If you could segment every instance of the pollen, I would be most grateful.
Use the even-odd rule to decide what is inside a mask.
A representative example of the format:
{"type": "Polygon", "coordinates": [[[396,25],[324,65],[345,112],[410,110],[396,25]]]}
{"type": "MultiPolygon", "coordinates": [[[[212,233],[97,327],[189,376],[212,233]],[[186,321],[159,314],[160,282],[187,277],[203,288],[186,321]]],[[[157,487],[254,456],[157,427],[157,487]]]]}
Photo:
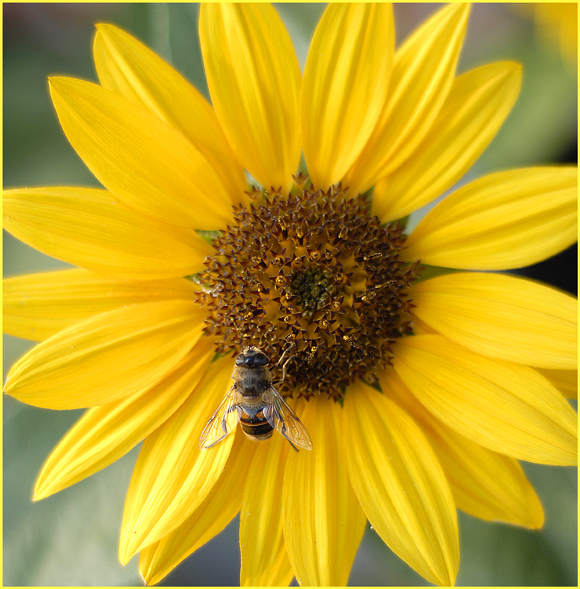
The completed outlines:
{"type": "Polygon", "coordinates": [[[323,394],[336,400],[342,398],[344,388],[358,377],[372,384],[376,382],[376,371],[391,363],[391,347],[398,338],[412,333],[408,288],[418,277],[418,264],[406,264],[398,258],[405,241],[404,229],[398,224],[381,225],[377,217],[370,215],[369,200],[362,196],[349,197],[339,184],[325,191],[306,188],[307,180],[299,176],[292,194],[283,195],[278,191],[253,191],[251,206],[234,208],[234,224],[213,240],[215,254],[205,260],[206,269],[199,278],[203,288],[198,301],[209,309],[204,332],[216,340],[217,353],[237,355],[245,346],[256,345],[268,355],[274,368],[274,378],[285,375],[277,387],[286,396],[309,396],[323,394]]]}

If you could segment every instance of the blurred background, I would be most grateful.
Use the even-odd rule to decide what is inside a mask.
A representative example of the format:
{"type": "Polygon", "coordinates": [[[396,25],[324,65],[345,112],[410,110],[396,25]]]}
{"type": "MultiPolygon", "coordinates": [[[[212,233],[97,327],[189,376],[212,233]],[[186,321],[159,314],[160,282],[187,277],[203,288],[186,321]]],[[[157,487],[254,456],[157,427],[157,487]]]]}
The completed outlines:
{"type": "MultiPolygon", "coordinates": [[[[75,185],[94,186],[99,185],[68,143],[60,129],[48,94],[47,75],[64,75],[97,81],[91,54],[95,22],[111,22],[129,31],[166,59],[208,97],[197,33],[199,5],[191,4],[67,4],[4,3],[3,8],[4,44],[3,156],[4,187],[75,185]]],[[[123,506],[138,448],[114,464],[86,480],[36,504],[31,501],[34,480],[47,455],[83,412],[44,410],[26,406],[5,395],[3,406],[3,466],[4,586],[142,585],[135,557],[125,568],[118,562],[117,551],[123,506]]],[[[499,169],[550,163],[577,163],[577,26],[576,5],[474,4],[458,72],[495,60],[510,59],[524,64],[523,88],[515,108],[493,142],[463,182],[499,169]]],[[[461,565],[456,585],[549,586],[577,585],[577,469],[537,466],[526,462],[523,466],[545,507],[546,523],[540,532],[477,520],[460,512],[461,565]]],[[[164,580],[163,585],[239,585],[238,519],[234,520],[221,534],[181,564],[164,580]]],[[[428,584],[384,545],[372,529],[366,531],[348,583],[355,586],[418,585],[428,584]]],[[[325,4],[279,4],[275,5],[291,34],[302,68],[311,37],[325,4]]],[[[40,254],[4,233],[4,276],[9,276],[63,268],[66,264],[40,254]]],[[[573,247],[548,261],[518,272],[577,294],[577,247],[573,247]]],[[[395,11],[398,44],[440,5],[431,4],[396,4],[395,11]]],[[[4,373],[34,343],[4,335],[4,373]]]]}

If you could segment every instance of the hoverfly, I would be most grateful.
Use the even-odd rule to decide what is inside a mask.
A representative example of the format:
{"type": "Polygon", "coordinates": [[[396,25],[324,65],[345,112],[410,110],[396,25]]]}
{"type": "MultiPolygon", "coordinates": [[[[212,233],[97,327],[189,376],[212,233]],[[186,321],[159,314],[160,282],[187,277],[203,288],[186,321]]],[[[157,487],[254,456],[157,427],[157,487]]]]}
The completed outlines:
{"type": "Polygon", "coordinates": [[[257,441],[269,439],[272,435],[274,429],[287,439],[296,451],[296,446],[308,450],[312,450],[312,441],[306,428],[273,385],[269,368],[269,358],[256,346],[248,346],[237,356],[232,377],[234,384],[209,420],[201,434],[199,444],[200,450],[205,450],[214,446],[234,430],[237,424],[241,423],[242,430],[251,439],[257,441]]]}

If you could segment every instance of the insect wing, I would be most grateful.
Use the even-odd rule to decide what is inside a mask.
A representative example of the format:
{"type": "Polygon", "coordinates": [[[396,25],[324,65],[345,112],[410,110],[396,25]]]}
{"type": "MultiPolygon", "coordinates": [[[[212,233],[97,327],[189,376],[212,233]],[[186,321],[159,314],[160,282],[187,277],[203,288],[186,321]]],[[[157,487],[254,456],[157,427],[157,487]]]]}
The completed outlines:
{"type": "Polygon", "coordinates": [[[308,450],[312,450],[312,441],[307,429],[294,412],[288,405],[280,394],[274,387],[270,387],[269,391],[272,395],[273,399],[271,404],[264,408],[263,413],[269,424],[289,441],[299,447],[308,450]]]}
{"type": "Polygon", "coordinates": [[[242,411],[234,402],[234,388],[233,386],[220,404],[206,425],[201,434],[199,442],[199,446],[202,451],[212,447],[222,440],[233,431],[234,431],[241,417],[242,411]]]}

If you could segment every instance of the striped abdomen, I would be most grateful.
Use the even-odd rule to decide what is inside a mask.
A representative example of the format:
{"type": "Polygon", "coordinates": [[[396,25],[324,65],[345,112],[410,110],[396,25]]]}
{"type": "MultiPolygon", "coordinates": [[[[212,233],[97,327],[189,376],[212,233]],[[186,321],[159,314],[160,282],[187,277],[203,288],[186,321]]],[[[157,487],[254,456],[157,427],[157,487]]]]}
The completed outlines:
{"type": "Polygon", "coordinates": [[[272,435],[273,429],[264,416],[261,410],[253,416],[250,415],[244,411],[240,420],[241,427],[245,434],[251,439],[259,441],[269,439],[272,435]]]}

